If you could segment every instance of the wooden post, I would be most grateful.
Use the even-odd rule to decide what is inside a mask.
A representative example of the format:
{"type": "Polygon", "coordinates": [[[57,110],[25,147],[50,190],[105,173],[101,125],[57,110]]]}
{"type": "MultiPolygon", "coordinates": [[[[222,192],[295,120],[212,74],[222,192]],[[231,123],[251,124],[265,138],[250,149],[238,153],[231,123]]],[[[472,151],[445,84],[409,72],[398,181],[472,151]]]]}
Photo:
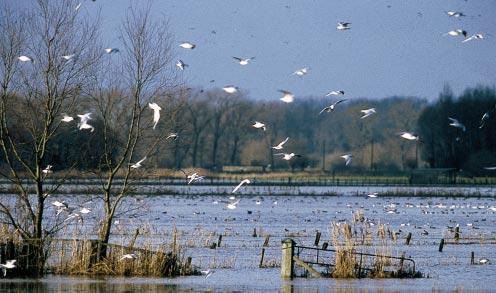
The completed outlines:
{"type": "Polygon", "coordinates": [[[217,247],[220,247],[221,245],[222,239],[222,235],[219,235],[217,245],[217,247]]]}
{"type": "Polygon", "coordinates": [[[314,246],[319,246],[320,236],[321,238],[321,233],[322,232],[318,231],[316,233],[315,239],[314,246]]]}
{"type": "Polygon", "coordinates": [[[445,238],[441,239],[439,246],[439,252],[442,252],[444,245],[444,239],[445,238]]]}
{"type": "Polygon", "coordinates": [[[457,243],[458,242],[460,237],[460,229],[458,225],[456,228],[455,226],[455,230],[454,239],[457,243]]]}
{"type": "Polygon", "coordinates": [[[471,253],[471,265],[474,265],[475,263],[475,259],[474,261],[475,255],[473,250],[471,253]]]}
{"type": "Polygon", "coordinates": [[[189,271],[190,268],[191,270],[192,258],[190,255],[188,258],[187,256],[186,267],[189,271]]]}
{"type": "Polygon", "coordinates": [[[255,227],[252,234],[252,237],[257,237],[257,232],[255,227]]]}
{"type": "Polygon", "coordinates": [[[131,253],[133,251],[136,240],[139,235],[139,229],[138,227],[135,231],[135,233],[128,246],[127,253],[131,253]]]}
{"type": "Polygon", "coordinates": [[[262,248],[260,261],[259,266],[259,268],[262,268],[263,266],[264,256],[265,252],[265,248],[262,248]]]}
{"type": "Polygon", "coordinates": [[[400,271],[403,271],[403,268],[405,256],[405,252],[403,252],[401,256],[400,263],[400,271]]]}
{"type": "Polygon", "coordinates": [[[177,249],[176,250],[177,246],[177,230],[176,226],[174,226],[173,233],[173,252],[176,253],[177,249]]]}
{"type": "Polygon", "coordinates": [[[293,258],[294,252],[294,248],[295,244],[294,240],[290,239],[291,238],[287,238],[282,241],[282,248],[281,269],[281,277],[285,279],[291,279],[293,278],[294,266],[293,258]]]}
{"type": "Polygon", "coordinates": [[[412,233],[410,232],[409,232],[406,239],[406,245],[410,245],[411,237],[412,237],[412,233]]]}
{"type": "Polygon", "coordinates": [[[268,247],[269,246],[269,242],[270,236],[268,233],[265,237],[265,240],[263,245],[264,247],[268,247]]]}
{"type": "Polygon", "coordinates": [[[361,274],[362,262],[363,256],[364,255],[360,254],[360,260],[358,268],[358,272],[357,277],[360,278],[361,278],[361,274]]]}

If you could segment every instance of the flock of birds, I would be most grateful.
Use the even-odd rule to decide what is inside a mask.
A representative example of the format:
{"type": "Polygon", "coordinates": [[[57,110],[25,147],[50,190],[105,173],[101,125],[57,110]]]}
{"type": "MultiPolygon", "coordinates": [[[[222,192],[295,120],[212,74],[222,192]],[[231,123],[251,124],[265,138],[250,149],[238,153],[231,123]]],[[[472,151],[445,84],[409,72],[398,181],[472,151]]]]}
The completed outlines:
{"type": "MultiPolygon", "coordinates": [[[[69,207],[66,202],[55,201],[51,203],[57,210],[57,215],[63,212],[67,212],[68,216],[65,220],[78,219],[82,219],[81,215],[87,214],[91,212],[90,208],[83,207],[79,210],[69,207]]],[[[460,29],[454,29],[443,35],[455,37],[463,36],[462,44],[471,41],[484,39],[487,34],[481,33],[477,33],[469,35],[466,30],[460,29]]],[[[95,131],[95,127],[89,124],[92,113],[86,113],[82,114],[78,114],[79,121],[76,128],[83,131],[88,129],[91,133],[95,131]]],[[[160,111],[163,109],[156,103],[150,102],[148,105],[153,112],[153,124],[152,128],[155,129],[160,119],[160,111]]],[[[346,101],[346,98],[341,98],[322,109],[318,114],[331,113],[337,109],[338,105],[346,101]]],[[[292,92],[282,89],[278,91],[282,94],[281,101],[288,104],[294,102],[295,96],[292,92]]],[[[205,178],[197,173],[188,174],[186,171],[181,170],[186,176],[188,185],[205,178]]],[[[419,141],[419,136],[411,132],[399,132],[398,134],[401,138],[412,141],[419,141]]],[[[273,154],[279,156],[284,160],[289,161],[296,157],[300,157],[300,154],[281,152],[273,154]]],[[[255,58],[231,57],[241,66],[248,66],[255,58]]],[[[466,131],[466,127],[461,122],[455,118],[449,117],[450,126],[466,131]]],[[[378,113],[375,108],[370,108],[359,111],[362,113],[361,119],[365,119],[378,113]]],[[[351,22],[338,22],[336,28],[338,31],[346,31],[351,29],[351,22]]],[[[11,269],[15,267],[16,260],[9,260],[4,264],[0,264],[5,276],[7,269],[11,269]]],[[[234,94],[238,92],[239,88],[233,85],[226,85],[221,89],[228,94],[234,94]]],[[[236,209],[240,201],[231,195],[230,200],[227,204],[227,209],[236,209]]],[[[307,75],[309,71],[309,67],[305,67],[296,70],[291,74],[300,77],[307,75]]],[[[327,97],[336,97],[345,95],[345,90],[333,90],[324,95],[327,97]]],[[[196,48],[196,44],[189,42],[182,42],[178,46],[186,50],[192,50],[196,48]]],[[[446,11],[448,17],[459,18],[467,16],[463,13],[458,11],[446,11]]],[[[282,141],[271,149],[279,150],[283,150],[288,142],[290,137],[287,137],[282,141]]],[[[147,158],[146,156],[135,163],[130,164],[130,168],[135,169],[141,168],[147,158]]],[[[350,152],[341,156],[344,160],[344,164],[347,166],[351,164],[353,156],[350,152]]],[[[232,194],[236,193],[242,186],[252,182],[248,179],[244,179],[232,190],[232,194]]],[[[255,121],[253,127],[264,131],[268,130],[266,124],[259,121],[255,121]]],[[[26,55],[22,55],[17,58],[21,62],[35,62],[34,58],[26,55]]],[[[486,122],[489,118],[490,113],[487,112],[482,115],[479,128],[483,128],[486,122]]],[[[185,70],[189,65],[179,59],[175,64],[179,70],[185,70]]],[[[68,123],[74,122],[75,118],[64,113],[61,122],[68,123]]],[[[68,54],[59,57],[70,63],[74,58],[76,54],[68,54]]],[[[106,54],[114,54],[119,53],[119,48],[104,48],[106,54]]],[[[119,260],[131,260],[136,259],[136,254],[125,254],[119,260]]],[[[51,164],[41,171],[45,176],[53,172],[51,164]]],[[[171,133],[165,138],[170,139],[178,139],[177,133],[171,133]]],[[[214,272],[209,270],[202,272],[207,278],[214,272]]],[[[367,196],[373,198],[377,197],[378,193],[372,193],[367,196]]],[[[484,167],[488,170],[496,170],[496,167],[484,167]]],[[[80,9],[81,3],[76,6],[76,10],[80,9]]]]}

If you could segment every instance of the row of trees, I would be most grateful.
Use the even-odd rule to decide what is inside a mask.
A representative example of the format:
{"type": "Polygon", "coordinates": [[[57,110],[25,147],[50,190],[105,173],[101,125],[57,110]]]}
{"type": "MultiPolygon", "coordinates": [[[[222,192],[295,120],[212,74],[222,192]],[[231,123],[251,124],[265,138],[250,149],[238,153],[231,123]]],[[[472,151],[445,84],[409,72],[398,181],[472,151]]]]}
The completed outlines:
{"type": "Polygon", "coordinates": [[[437,101],[424,109],[418,120],[418,130],[421,140],[422,157],[431,168],[454,168],[463,170],[470,174],[478,175],[487,172],[482,167],[496,166],[496,92],[494,88],[479,87],[465,90],[459,97],[455,97],[449,87],[445,87],[437,101]],[[465,129],[450,126],[449,118],[454,118],[464,125],[465,129]]]}
{"type": "MultiPolygon", "coordinates": [[[[167,141],[158,145],[154,149],[155,156],[148,158],[144,165],[149,168],[178,168],[197,167],[219,170],[226,165],[241,165],[270,166],[274,169],[283,169],[305,167],[329,170],[341,170],[345,168],[344,160],[338,157],[345,153],[352,153],[354,157],[353,162],[347,169],[386,169],[394,171],[408,169],[415,165],[415,142],[406,141],[399,138],[398,131],[415,131],[418,116],[428,103],[423,99],[395,97],[380,100],[352,99],[340,104],[334,112],[319,114],[320,110],[332,101],[328,99],[310,97],[298,99],[293,104],[285,104],[279,101],[257,101],[247,98],[244,93],[228,94],[218,89],[205,91],[200,89],[182,89],[168,94],[167,101],[164,101],[161,119],[154,133],[163,136],[172,133],[178,133],[178,139],[174,141],[167,141]],[[292,160],[288,163],[275,153],[292,152],[303,156],[292,160]],[[375,107],[378,113],[365,119],[361,119],[361,109],[375,107]],[[290,137],[283,150],[275,150],[271,148],[286,138],[290,137]],[[255,121],[263,122],[268,127],[266,131],[252,127],[255,121]]],[[[77,168],[81,170],[98,169],[101,164],[101,156],[103,139],[99,133],[99,128],[102,121],[100,116],[95,123],[96,129],[95,133],[85,133],[75,132],[72,126],[66,125],[61,136],[54,141],[50,161],[57,169],[62,170],[70,167],[70,163],[77,162],[77,168]]],[[[151,122],[153,114],[152,110],[145,110],[145,122],[151,122]]],[[[152,143],[153,138],[143,137],[141,144],[147,146],[152,143]]],[[[115,145],[121,144],[118,133],[114,133],[115,145]]],[[[85,112],[82,107],[79,112],[85,112]]]]}

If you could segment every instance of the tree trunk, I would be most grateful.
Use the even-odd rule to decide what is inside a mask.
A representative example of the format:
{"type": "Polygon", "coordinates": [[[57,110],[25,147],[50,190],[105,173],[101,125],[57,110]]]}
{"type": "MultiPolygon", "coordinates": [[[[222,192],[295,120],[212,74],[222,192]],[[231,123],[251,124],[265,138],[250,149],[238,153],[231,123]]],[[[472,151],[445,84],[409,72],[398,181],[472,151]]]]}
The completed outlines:
{"type": "Polygon", "coordinates": [[[193,167],[197,167],[197,159],[198,149],[199,139],[199,135],[195,134],[194,143],[193,143],[192,160],[192,165],[193,167]]]}
{"type": "Polygon", "coordinates": [[[100,261],[106,257],[107,255],[107,249],[109,241],[111,228],[112,224],[113,215],[107,215],[102,226],[101,225],[101,229],[99,237],[99,241],[100,243],[98,244],[97,251],[92,252],[97,254],[96,261],[100,261]]]}
{"type": "Polygon", "coordinates": [[[238,151],[239,138],[236,134],[234,137],[233,148],[231,154],[231,156],[230,161],[231,165],[236,165],[236,159],[238,151]]]}

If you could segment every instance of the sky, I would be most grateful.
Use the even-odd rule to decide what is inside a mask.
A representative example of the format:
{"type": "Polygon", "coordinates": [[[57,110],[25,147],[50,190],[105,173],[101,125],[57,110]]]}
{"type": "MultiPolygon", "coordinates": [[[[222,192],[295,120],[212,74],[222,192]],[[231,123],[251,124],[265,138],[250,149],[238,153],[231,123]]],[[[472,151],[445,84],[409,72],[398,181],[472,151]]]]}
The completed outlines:
{"type": "MultiPolygon", "coordinates": [[[[344,90],[348,98],[358,97],[381,98],[395,95],[420,97],[432,100],[437,98],[444,85],[448,83],[456,94],[460,94],[465,88],[480,85],[494,86],[496,74],[496,1],[492,0],[402,0],[186,0],[156,0],[152,2],[154,16],[168,19],[174,39],[174,54],[190,66],[181,74],[189,86],[207,89],[229,85],[237,86],[250,97],[255,99],[278,100],[282,95],[276,90],[283,89],[293,92],[297,97],[322,96],[332,90],[344,90]],[[463,38],[443,36],[446,32],[458,28],[466,29],[469,34],[478,33],[489,34],[485,39],[462,43],[463,38]],[[248,66],[241,66],[234,61],[233,57],[256,57],[248,66]],[[448,17],[445,12],[450,10],[460,11],[468,16],[458,19],[448,17]],[[338,21],[351,22],[351,30],[337,31],[336,26],[338,21]],[[186,50],[178,47],[183,40],[197,44],[195,50],[186,50]],[[302,67],[309,67],[308,75],[301,77],[291,74],[302,67]]],[[[119,47],[116,29],[130,5],[131,0],[83,0],[82,10],[92,15],[101,10],[104,39],[110,47],[119,47]]],[[[146,5],[145,0],[134,0],[133,4],[146,5]]]]}

